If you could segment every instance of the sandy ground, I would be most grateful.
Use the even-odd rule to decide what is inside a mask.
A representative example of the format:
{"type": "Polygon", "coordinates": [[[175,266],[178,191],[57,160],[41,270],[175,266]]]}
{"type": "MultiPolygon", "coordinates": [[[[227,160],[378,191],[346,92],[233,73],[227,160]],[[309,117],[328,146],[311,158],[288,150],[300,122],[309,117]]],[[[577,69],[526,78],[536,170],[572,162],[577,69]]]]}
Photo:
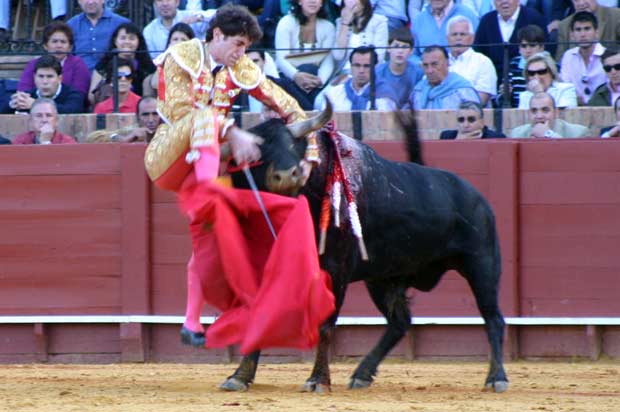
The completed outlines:
{"type": "Polygon", "coordinates": [[[218,390],[218,385],[234,370],[235,365],[136,364],[94,365],[0,365],[0,411],[35,411],[39,412],[76,411],[128,411],[132,412],[251,411],[367,411],[390,412],[410,411],[471,412],[496,411],[506,412],[553,411],[620,412],[620,361],[611,361],[563,363],[513,362],[506,364],[511,386],[506,393],[497,394],[481,390],[487,366],[484,362],[402,362],[388,361],[382,365],[375,383],[369,390],[351,391],[345,388],[354,363],[333,363],[332,368],[333,392],[325,395],[300,393],[299,388],[310,372],[311,364],[261,364],[255,384],[246,393],[229,393],[218,390]]]}

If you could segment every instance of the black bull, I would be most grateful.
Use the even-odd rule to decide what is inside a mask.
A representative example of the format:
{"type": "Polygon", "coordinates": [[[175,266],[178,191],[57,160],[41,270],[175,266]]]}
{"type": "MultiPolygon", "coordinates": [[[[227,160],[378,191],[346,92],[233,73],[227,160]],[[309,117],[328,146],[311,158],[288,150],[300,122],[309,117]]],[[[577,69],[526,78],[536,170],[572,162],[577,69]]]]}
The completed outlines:
{"type": "MultiPolygon", "coordinates": [[[[329,341],[349,283],[362,280],[376,306],[387,320],[387,328],[377,344],[361,362],[352,375],[349,388],[362,388],[370,385],[381,361],[405,334],[410,326],[411,316],[406,291],[410,287],[423,291],[432,291],[447,270],[456,270],[468,281],[485,324],[491,350],[490,369],[484,385],[500,393],[507,389],[508,382],[503,366],[503,340],[505,323],[498,305],[498,289],[501,270],[499,245],[493,212],[484,197],[467,182],[452,173],[414,163],[401,163],[385,160],[366,144],[344,137],[344,162],[356,200],[369,260],[362,260],[357,240],[350,227],[344,198],[341,207],[341,229],[330,224],[327,234],[326,249],[320,260],[321,266],[331,275],[337,310],[321,329],[314,368],[303,389],[320,392],[329,390],[331,384],[328,357],[329,341]]],[[[332,115],[329,107],[326,112],[293,133],[279,120],[270,120],[249,130],[265,139],[261,146],[263,165],[251,168],[260,189],[292,194],[299,186],[297,165],[304,152],[306,139],[295,138],[321,126],[332,115]]],[[[319,132],[317,137],[321,162],[313,171],[307,183],[300,191],[308,198],[318,235],[318,224],[327,175],[334,160],[335,145],[327,132],[319,132]]],[[[247,390],[254,378],[260,352],[244,357],[236,372],[221,385],[224,390],[247,390]]],[[[405,127],[410,158],[421,163],[417,133],[412,115],[405,127]]],[[[248,187],[243,173],[233,174],[235,187],[248,187]]]]}

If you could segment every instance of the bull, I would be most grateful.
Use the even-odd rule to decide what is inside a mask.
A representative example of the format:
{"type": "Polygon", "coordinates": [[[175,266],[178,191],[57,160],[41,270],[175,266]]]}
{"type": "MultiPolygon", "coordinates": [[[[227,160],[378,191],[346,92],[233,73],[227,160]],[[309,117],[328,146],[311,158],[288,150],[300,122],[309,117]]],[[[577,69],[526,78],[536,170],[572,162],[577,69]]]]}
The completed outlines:
{"type": "MultiPolygon", "coordinates": [[[[406,290],[411,287],[424,291],[432,291],[446,271],[455,270],[465,278],[471,289],[484,322],[490,349],[490,367],[484,386],[496,392],[504,392],[508,387],[508,381],[503,365],[503,340],[505,323],[498,304],[498,289],[501,271],[499,243],[492,209],[486,200],[472,185],[450,172],[423,166],[414,115],[409,116],[403,124],[411,163],[387,161],[364,143],[342,136],[337,146],[332,138],[333,134],[323,129],[317,135],[321,163],[312,172],[304,187],[300,187],[301,178],[297,166],[305,151],[306,139],[298,138],[321,128],[331,117],[331,104],[317,117],[289,127],[274,118],[249,130],[265,139],[261,147],[263,164],[251,169],[260,189],[294,196],[299,190],[308,198],[318,237],[322,203],[325,196],[326,183],[339,156],[355,197],[366,249],[362,251],[347,219],[346,206],[340,209],[340,227],[330,226],[326,233],[325,250],[320,259],[321,267],[331,275],[337,310],[321,328],[314,368],[301,390],[312,392],[329,392],[331,383],[328,356],[330,338],[349,283],[363,280],[373,302],[387,320],[387,326],[379,341],[357,366],[350,379],[349,388],[364,388],[371,385],[380,363],[394,346],[403,338],[411,324],[411,315],[406,290]],[[362,252],[367,252],[368,260],[363,259],[362,252]]],[[[236,391],[247,390],[255,377],[260,352],[255,352],[243,358],[238,368],[220,387],[225,390],[236,391]]],[[[243,174],[233,173],[234,186],[248,188],[243,174]]]]}

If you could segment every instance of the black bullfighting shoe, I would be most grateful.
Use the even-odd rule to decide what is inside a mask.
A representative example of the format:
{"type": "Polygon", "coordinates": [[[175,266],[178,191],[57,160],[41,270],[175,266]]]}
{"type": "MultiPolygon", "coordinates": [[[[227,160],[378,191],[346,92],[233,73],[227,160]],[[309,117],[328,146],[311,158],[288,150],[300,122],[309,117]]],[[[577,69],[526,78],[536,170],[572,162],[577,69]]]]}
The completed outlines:
{"type": "Polygon", "coordinates": [[[181,337],[181,342],[186,345],[190,345],[196,347],[204,347],[206,342],[205,335],[203,332],[194,332],[183,326],[180,333],[181,337]]]}

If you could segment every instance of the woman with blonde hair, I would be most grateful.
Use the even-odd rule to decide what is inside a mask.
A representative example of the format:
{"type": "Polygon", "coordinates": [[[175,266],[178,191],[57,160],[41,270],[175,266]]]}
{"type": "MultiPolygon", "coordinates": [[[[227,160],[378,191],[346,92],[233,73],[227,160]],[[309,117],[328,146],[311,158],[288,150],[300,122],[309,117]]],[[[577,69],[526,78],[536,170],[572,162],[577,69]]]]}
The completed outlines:
{"type": "Polygon", "coordinates": [[[520,94],[518,109],[529,109],[529,103],[534,94],[542,92],[546,92],[554,99],[557,108],[577,107],[577,96],[575,86],[571,83],[567,83],[561,82],[558,73],[556,64],[553,58],[546,52],[541,52],[533,55],[528,58],[526,62],[523,74],[527,85],[527,90],[520,94]]]}

